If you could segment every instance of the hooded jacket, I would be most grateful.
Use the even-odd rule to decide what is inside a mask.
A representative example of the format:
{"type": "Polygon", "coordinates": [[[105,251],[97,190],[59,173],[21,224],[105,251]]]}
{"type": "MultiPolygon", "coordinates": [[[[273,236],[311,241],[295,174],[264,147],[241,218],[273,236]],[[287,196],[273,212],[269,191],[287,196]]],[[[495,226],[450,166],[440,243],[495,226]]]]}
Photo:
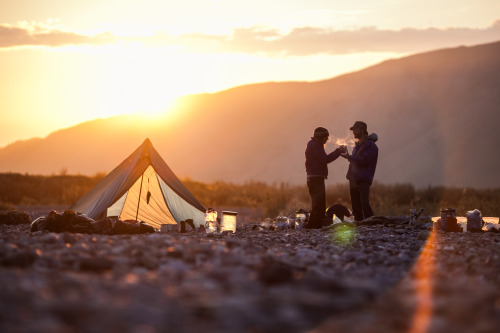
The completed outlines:
{"type": "Polygon", "coordinates": [[[350,162],[347,173],[346,178],[351,181],[363,181],[372,183],[374,176],[378,158],[378,148],[375,143],[378,139],[378,137],[374,132],[361,141],[356,143],[351,155],[347,156],[347,158],[350,162]]]}
{"type": "Polygon", "coordinates": [[[324,145],[313,138],[311,138],[307,145],[305,152],[305,162],[306,172],[308,176],[322,176],[327,178],[328,174],[328,169],[327,164],[337,159],[340,155],[340,151],[338,148],[329,154],[326,154],[324,147],[324,145]]]}

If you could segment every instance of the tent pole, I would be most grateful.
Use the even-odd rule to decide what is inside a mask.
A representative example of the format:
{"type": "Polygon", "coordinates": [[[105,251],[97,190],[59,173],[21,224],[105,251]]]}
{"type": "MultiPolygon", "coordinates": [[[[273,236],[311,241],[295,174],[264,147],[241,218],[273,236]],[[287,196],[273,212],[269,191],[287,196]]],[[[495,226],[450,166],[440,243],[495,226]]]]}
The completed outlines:
{"type": "Polygon", "coordinates": [[[141,179],[140,189],[138,203],[137,207],[137,211],[135,220],[137,221],[139,209],[140,202],[142,190],[142,187],[144,174],[142,174],[141,179]]]}

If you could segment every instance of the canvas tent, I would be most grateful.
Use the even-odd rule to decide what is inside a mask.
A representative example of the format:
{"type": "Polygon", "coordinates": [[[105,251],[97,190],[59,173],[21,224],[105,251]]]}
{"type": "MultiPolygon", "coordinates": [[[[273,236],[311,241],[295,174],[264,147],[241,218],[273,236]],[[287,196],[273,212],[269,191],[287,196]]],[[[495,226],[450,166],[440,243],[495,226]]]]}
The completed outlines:
{"type": "Polygon", "coordinates": [[[179,180],[154,148],[150,140],[146,139],[142,145],[138,148],[99,183],[76,202],[70,209],[86,214],[90,218],[97,219],[106,216],[116,216],[123,220],[141,220],[159,229],[161,224],[177,224],[186,219],[192,219],[196,227],[204,223],[204,214],[206,210],[179,180]]]}

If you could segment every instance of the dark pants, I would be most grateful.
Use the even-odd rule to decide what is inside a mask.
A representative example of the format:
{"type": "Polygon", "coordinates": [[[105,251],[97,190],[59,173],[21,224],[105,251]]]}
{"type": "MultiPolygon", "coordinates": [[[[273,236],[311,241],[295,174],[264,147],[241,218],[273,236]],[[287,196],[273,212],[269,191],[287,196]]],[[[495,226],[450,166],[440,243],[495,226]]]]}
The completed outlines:
{"type": "Polygon", "coordinates": [[[355,215],[355,220],[361,221],[374,215],[374,214],[369,202],[370,182],[360,182],[350,181],[350,191],[351,201],[354,217],[355,215]]]}
{"type": "Polygon", "coordinates": [[[307,228],[321,228],[325,214],[326,209],[325,188],[325,181],[324,177],[311,177],[307,179],[307,184],[309,192],[311,199],[311,212],[308,223],[307,228]]]}

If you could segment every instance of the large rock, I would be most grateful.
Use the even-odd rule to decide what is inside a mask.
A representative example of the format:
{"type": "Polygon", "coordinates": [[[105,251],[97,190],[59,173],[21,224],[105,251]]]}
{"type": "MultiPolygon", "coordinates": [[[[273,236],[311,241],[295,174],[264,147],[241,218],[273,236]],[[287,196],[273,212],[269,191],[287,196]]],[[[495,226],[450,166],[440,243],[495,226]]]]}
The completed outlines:
{"type": "Polygon", "coordinates": [[[31,223],[29,215],[23,212],[15,211],[10,211],[6,212],[0,212],[0,224],[15,225],[31,223]]]}

